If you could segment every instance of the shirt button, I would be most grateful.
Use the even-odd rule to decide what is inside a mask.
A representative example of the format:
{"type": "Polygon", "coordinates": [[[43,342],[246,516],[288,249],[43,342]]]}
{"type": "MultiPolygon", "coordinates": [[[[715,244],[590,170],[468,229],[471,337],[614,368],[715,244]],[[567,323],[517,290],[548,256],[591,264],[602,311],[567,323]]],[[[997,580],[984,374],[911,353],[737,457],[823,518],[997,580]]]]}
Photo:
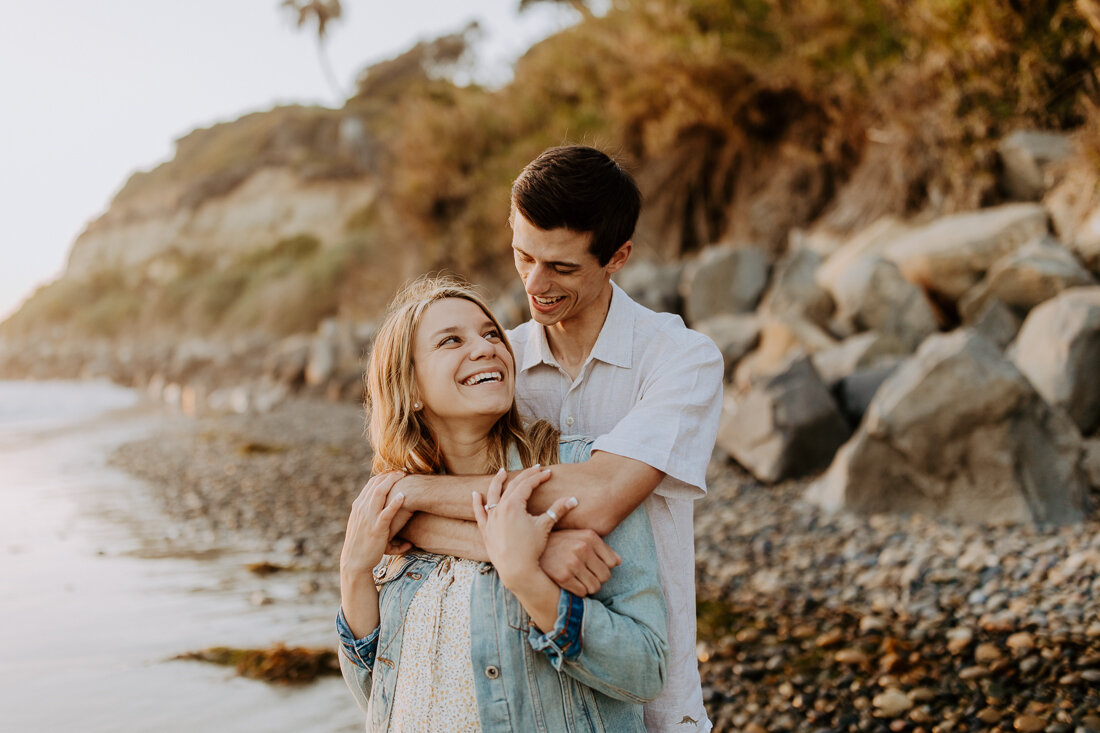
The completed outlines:
{"type": "Polygon", "coordinates": [[[500,673],[498,667],[491,665],[485,668],[485,673],[488,679],[497,679],[500,673]]]}
{"type": "Polygon", "coordinates": [[[573,417],[568,417],[565,422],[567,426],[571,426],[573,425],[575,421],[573,417]]]}

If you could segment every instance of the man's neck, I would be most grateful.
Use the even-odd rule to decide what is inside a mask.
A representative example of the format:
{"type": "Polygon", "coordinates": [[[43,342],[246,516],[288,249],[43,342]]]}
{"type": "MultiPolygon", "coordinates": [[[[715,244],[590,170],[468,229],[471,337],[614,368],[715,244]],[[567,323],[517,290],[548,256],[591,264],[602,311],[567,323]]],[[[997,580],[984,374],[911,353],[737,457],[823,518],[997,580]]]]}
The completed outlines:
{"type": "Polygon", "coordinates": [[[551,352],[560,366],[572,379],[576,379],[594,347],[605,322],[610,306],[613,290],[609,280],[598,299],[593,303],[580,316],[544,328],[551,352]]]}

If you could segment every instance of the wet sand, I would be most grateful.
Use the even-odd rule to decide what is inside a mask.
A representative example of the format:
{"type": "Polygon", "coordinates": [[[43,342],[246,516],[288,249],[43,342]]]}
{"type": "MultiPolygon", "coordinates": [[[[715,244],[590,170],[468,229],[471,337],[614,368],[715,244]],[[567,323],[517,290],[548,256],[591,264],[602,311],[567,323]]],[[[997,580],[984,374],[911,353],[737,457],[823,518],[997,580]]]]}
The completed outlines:
{"type": "Polygon", "coordinates": [[[182,427],[191,422],[167,414],[163,409],[137,406],[101,415],[80,414],[72,421],[25,422],[0,433],[0,614],[6,623],[0,626],[0,730],[21,731],[309,731],[361,731],[361,716],[338,676],[295,689],[239,678],[233,670],[196,662],[171,661],[176,654],[212,646],[265,647],[277,643],[333,647],[333,616],[339,599],[311,578],[311,572],[291,572],[259,577],[245,569],[248,563],[264,560],[292,565],[299,559],[245,536],[224,535],[218,542],[197,542],[164,508],[152,487],[107,463],[107,456],[123,444],[182,427]]]}

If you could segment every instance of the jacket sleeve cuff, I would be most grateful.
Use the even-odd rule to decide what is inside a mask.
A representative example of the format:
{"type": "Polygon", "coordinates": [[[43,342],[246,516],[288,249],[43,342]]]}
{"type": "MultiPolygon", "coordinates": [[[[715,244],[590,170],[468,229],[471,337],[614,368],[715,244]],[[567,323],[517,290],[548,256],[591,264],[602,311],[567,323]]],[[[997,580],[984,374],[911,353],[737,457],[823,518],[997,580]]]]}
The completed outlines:
{"type": "Polygon", "coordinates": [[[361,639],[356,639],[347,623],[341,608],[338,612],[336,620],[337,629],[342,651],[347,658],[357,666],[368,671],[372,671],[376,653],[380,627],[376,627],[371,634],[361,639]]]}
{"type": "Polygon", "coordinates": [[[528,642],[534,650],[544,653],[555,668],[560,670],[564,662],[572,659],[580,654],[582,646],[581,632],[584,612],[584,599],[562,589],[559,598],[557,619],[552,630],[544,635],[532,624],[528,634],[528,642]]]}

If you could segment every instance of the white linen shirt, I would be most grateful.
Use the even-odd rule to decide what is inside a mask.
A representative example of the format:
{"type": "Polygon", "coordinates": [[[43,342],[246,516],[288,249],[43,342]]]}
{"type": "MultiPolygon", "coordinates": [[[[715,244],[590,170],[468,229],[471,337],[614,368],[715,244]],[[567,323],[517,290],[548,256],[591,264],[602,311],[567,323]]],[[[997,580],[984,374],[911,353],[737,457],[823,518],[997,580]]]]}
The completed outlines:
{"type": "Polygon", "coordinates": [[[615,284],[607,316],[590,354],[575,381],[559,365],[551,352],[543,327],[531,320],[508,332],[516,356],[517,401],[521,414],[549,421],[564,433],[596,437],[592,451],[604,451],[643,462],[667,474],[645,502],[656,544],[662,588],[668,605],[670,658],[668,681],[662,694],[645,708],[646,730],[682,733],[704,733],[712,728],[703,706],[696,654],[695,574],[692,502],[706,494],[705,475],[715,442],[721,410],[723,359],[711,339],[686,328],[679,316],[654,312],[638,304],[615,284]]]}

